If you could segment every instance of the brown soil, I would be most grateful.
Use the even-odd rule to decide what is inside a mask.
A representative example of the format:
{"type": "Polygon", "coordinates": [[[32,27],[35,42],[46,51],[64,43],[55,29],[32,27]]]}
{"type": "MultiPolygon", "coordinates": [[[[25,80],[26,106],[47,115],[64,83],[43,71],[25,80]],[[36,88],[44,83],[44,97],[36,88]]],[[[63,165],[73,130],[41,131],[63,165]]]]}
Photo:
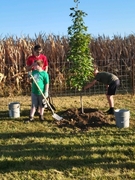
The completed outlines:
{"type": "Polygon", "coordinates": [[[90,128],[106,126],[108,126],[112,125],[112,121],[114,121],[115,120],[113,115],[107,115],[103,112],[97,109],[86,108],[88,109],[84,109],[84,113],[82,113],[81,109],[69,109],[63,112],[61,116],[63,117],[63,119],[59,121],[56,122],[59,127],[63,127],[78,128],[82,130],[88,130],[90,128]]]}

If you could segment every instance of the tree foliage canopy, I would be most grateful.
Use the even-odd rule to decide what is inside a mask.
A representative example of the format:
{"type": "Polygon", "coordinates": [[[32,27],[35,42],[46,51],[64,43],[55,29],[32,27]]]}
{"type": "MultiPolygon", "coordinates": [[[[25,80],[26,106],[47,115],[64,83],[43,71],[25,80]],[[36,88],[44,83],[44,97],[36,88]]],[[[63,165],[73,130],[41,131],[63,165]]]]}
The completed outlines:
{"type": "Polygon", "coordinates": [[[76,4],[76,6],[69,9],[73,12],[69,15],[72,19],[73,24],[69,27],[68,26],[69,45],[69,50],[67,58],[70,63],[71,63],[71,67],[69,70],[68,83],[69,83],[71,88],[74,88],[78,90],[81,90],[84,84],[84,82],[88,81],[89,78],[92,77],[93,68],[93,64],[89,46],[91,39],[91,35],[87,33],[87,25],[86,27],[83,19],[87,14],[84,12],[78,9],[78,4],[81,2],[78,0],[74,0],[74,1],[76,4]]]}

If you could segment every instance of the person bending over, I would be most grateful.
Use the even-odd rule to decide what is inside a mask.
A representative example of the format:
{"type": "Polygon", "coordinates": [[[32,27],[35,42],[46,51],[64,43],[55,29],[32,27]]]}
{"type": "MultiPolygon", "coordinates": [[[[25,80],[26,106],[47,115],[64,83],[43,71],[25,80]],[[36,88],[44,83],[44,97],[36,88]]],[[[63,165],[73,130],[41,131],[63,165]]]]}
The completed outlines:
{"type": "Polygon", "coordinates": [[[95,67],[94,72],[94,80],[86,85],[85,87],[84,85],[84,90],[88,89],[86,88],[91,88],[96,82],[100,82],[106,85],[107,89],[106,95],[109,105],[110,108],[108,108],[110,109],[105,112],[108,114],[114,114],[114,97],[113,97],[116,93],[116,91],[119,85],[120,85],[120,81],[118,77],[115,75],[111,73],[107,72],[99,72],[97,67],[96,69],[95,67]]]}

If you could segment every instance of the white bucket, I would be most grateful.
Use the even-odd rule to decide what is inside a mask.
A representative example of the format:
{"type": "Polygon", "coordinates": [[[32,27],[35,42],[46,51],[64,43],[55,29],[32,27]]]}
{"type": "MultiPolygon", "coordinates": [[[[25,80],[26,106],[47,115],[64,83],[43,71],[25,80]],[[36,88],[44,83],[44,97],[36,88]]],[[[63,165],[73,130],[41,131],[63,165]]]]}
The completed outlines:
{"type": "Polygon", "coordinates": [[[130,111],[125,109],[116,109],[114,112],[115,117],[116,121],[116,126],[120,128],[125,128],[129,127],[129,121],[130,115],[130,111]]]}
{"type": "Polygon", "coordinates": [[[13,103],[9,103],[8,108],[9,106],[9,117],[14,118],[19,118],[20,116],[20,103],[16,102],[11,102],[13,103]]]}

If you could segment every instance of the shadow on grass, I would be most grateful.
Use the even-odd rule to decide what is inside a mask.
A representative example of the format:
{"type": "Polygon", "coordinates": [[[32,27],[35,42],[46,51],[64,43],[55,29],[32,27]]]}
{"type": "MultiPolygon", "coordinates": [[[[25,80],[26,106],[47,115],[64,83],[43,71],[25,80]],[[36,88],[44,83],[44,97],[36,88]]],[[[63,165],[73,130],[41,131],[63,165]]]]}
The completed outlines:
{"type": "MultiPolygon", "coordinates": [[[[20,117],[17,117],[17,118],[13,116],[14,117],[9,117],[9,111],[0,111],[0,121],[10,120],[17,121],[24,120],[22,121],[28,120],[30,112],[30,110],[21,110],[20,112],[20,117]]],[[[37,113],[34,114],[37,115],[37,113]]],[[[18,113],[19,115],[19,112],[17,112],[18,113]]]]}
{"type": "Polygon", "coordinates": [[[9,118],[9,111],[0,111],[0,120],[7,118],[5,119],[9,118]]]}
{"type": "MultiPolygon", "coordinates": [[[[69,144],[65,145],[59,144],[51,144],[51,139],[58,139],[62,138],[64,143],[66,137],[71,138],[77,137],[81,137],[81,134],[72,134],[47,132],[31,132],[29,133],[21,132],[19,133],[0,133],[0,139],[4,139],[7,142],[14,138],[14,143],[9,145],[1,144],[0,147],[1,160],[0,163],[0,173],[4,173],[18,171],[43,170],[54,169],[61,170],[66,170],[70,168],[74,167],[78,168],[82,166],[84,167],[100,168],[106,170],[114,168],[119,168],[131,170],[135,168],[135,162],[133,161],[134,153],[132,150],[135,145],[135,142],[130,142],[126,141],[118,142],[114,141],[109,143],[98,142],[92,143],[86,143],[81,145],[79,144],[69,144]],[[15,144],[15,139],[20,139],[19,143],[26,139],[26,138],[30,138],[29,143],[24,144],[20,143],[21,144],[15,144]],[[36,138],[42,138],[45,137],[45,141],[35,143],[34,140],[36,138]],[[92,155],[94,154],[98,155],[96,158],[92,155]],[[113,154],[117,154],[117,157],[111,155],[113,154]],[[124,147],[121,149],[118,147],[124,147]]],[[[97,139],[99,139],[102,135],[102,137],[107,135],[99,130],[87,135],[97,139]]],[[[111,133],[109,134],[117,138],[119,134],[122,135],[126,135],[128,140],[128,135],[131,135],[135,132],[128,132],[123,130],[122,132],[114,132],[114,134],[111,133]]]]}
{"type": "MultiPolygon", "coordinates": [[[[53,139],[62,138],[68,137],[71,138],[75,138],[73,137],[81,138],[81,134],[76,133],[72,134],[61,133],[46,132],[48,133],[44,132],[40,132],[36,131],[38,132],[28,132],[27,134],[27,132],[7,133],[0,133],[0,139],[9,140],[7,139],[13,138],[22,139],[34,137],[35,138],[44,138],[42,137],[49,138],[55,138],[53,139]]],[[[110,131],[105,133],[100,131],[100,130],[95,131],[97,132],[88,133],[87,136],[94,137],[99,138],[97,137],[103,136],[103,137],[108,135],[109,136],[113,135],[114,136],[118,137],[119,136],[127,137],[132,135],[133,137],[135,134],[135,132],[130,131],[126,131],[122,130],[123,131],[118,131],[110,132],[110,131]]],[[[119,142],[120,143],[115,142],[112,144],[116,145],[121,143],[119,142]]],[[[135,142],[131,143],[134,144],[135,144],[135,142]]],[[[125,144],[129,144],[128,142],[125,144]]],[[[0,146],[1,148],[1,144],[0,146]]],[[[123,145],[123,142],[122,143],[123,145]]]]}
{"type": "MultiPolygon", "coordinates": [[[[109,145],[105,144],[95,143],[87,144],[80,146],[79,144],[73,145],[52,145],[49,143],[41,143],[29,143],[24,145],[20,144],[15,145],[0,145],[1,154],[3,157],[3,161],[0,162],[0,171],[1,173],[17,171],[41,170],[55,169],[60,170],[65,170],[74,167],[78,168],[82,166],[84,167],[101,168],[107,170],[112,168],[133,169],[135,168],[135,163],[132,159],[135,153],[131,150],[128,151],[124,149],[119,150],[119,148],[115,149],[114,146],[120,146],[120,143],[115,142],[109,145]],[[109,157],[109,152],[107,148],[112,148],[109,157]],[[111,156],[112,153],[117,154],[117,159],[115,156],[111,156]],[[95,158],[93,155],[94,153],[99,155],[95,158]],[[128,161],[127,159],[125,156],[128,156],[128,161]],[[11,160],[11,158],[14,159],[15,160],[11,160]],[[95,149],[93,152],[93,148],[95,149]]],[[[66,136],[58,133],[41,133],[40,136],[46,136],[50,137],[50,136],[59,138],[62,137],[64,138],[66,136]]],[[[135,142],[133,143],[122,143],[123,146],[134,146],[135,142]]],[[[27,137],[32,133],[26,133],[27,137]]],[[[35,136],[33,132],[33,137],[37,137],[37,132],[35,136]]],[[[24,135],[22,132],[21,137],[24,135]]]]}
{"type": "MultiPolygon", "coordinates": [[[[20,117],[19,118],[9,117],[9,111],[0,111],[0,121],[8,119],[9,120],[10,119],[16,121],[20,121],[20,119],[27,120],[29,117],[30,113],[30,109],[26,110],[20,110],[20,117]]],[[[45,110],[45,113],[43,114],[48,113],[50,115],[52,115],[52,112],[49,110],[45,110]]],[[[39,115],[36,111],[35,116],[39,116],[39,115]]]]}
{"type": "MultiPolygon", "coordinates": [[[[27,133],[24,132],[16,133],[0,133],[0,139],[1,139],[10,143],[13,138],[13,142],[9,145],[1,144],[0,147],[0,153],[1,157],[0,166],[0,172],[2,173],[18,171],[43,170],[53,169],[62,170],[72,169],[72,167],[80,168],[81,166],[89,168],[91,167],[94,168],[101,168],[105,170],[115,168],[113,169],[119,168],[131,170],[135,168],[134,155],[135,155],[132,150],[135,145],[135,141],[131,142],[125,141],[120,142],[115,141],[108,143],[104,142],[86,143],[81,145],[76,143],[77,144],[68,144],[64,145],[61,143],[51,144],[51,139],[54,141],[56,138],[56,143],[61,137],[65,143],[65,137],[72,138],[70,139],[80,137],[81,139],[81,134],[75,134],[57,133],[49,132],[51,133],[41,132],[33,132],[27,133]],[[35,143],[35,138],[44,138],[45,136],[45,140],[41,142],[35,143]],[[29,139],[28,143],[23,143],[23,140],[27,139],[28,137],[29,139]],[[16,143],[15,139],[19,139],[20,144],[16,143]],[[115,156],[111,156],[113,152],[115,156]],[[96,154],[96,158],[94,155],[92,154],[96,154]],[[123,148],[118,149],[122,146],[123,148]],[[117,158],[115,155],[117,153],[117,158]]],[[[88,135],[94,138],[99,139],[101,136],[105,138],[110,133],[111,136],[118,138],[119,135],[126,135],[128,140],[128,135],[131,135],[135,132],[128,132],[123,130],[122,132],[118,131],[112,132],[115,134],[111,134],[110,129],[107,134],[99,130],[88,134],[88,135]]],[[[22,113],[24,117],[29,115],[29,111],[23,111],[22,113]]],[[[5,110],[5,115],[7,112],[5,110]]]]}
{"type": "Polygon", "coordinates": [[[85,167],[92,167],[92,169],[99,168],[101,168],[105,170],[114,169],[120,168],[123,169],[131,170],[135,168],[135,162],[119,162],[121,163],[114,162],[111,164],[109,163],[111,159],[112,158],[104,159],[105,158],[99,159],[95,159],[97,160],[91,159],[82,159],[70,160],[72,159],[66,160],[58,160],[56,157],[55,159],[47,160],[33,160],[15,161],[10,161],[0,162],[1,169],[0,172],[5,173],[5,172],[24,171],[37,170],[41,170],[56,169],[60,171],[66,170],[70,168],[70,169],[74,167],[79,168],[82,166],[85,167]],[[104,161],[104,165],[103,163],[104,161]]]}
{"type": "MultiPolygon", "coordinates": [[[[11,119],[11,117],[9,117],[9,111],[0,111],[0,120],[5,119],[11,119]]],[[[23,116],[23,117],[28,116],[29,116],[30,112],[30,110],[22,110],[19,112],[16,113],[19,114],[20,112],[20,117],[23,116]]],[[[18,118],[13,118],[16,119],[18,118]]]]}

